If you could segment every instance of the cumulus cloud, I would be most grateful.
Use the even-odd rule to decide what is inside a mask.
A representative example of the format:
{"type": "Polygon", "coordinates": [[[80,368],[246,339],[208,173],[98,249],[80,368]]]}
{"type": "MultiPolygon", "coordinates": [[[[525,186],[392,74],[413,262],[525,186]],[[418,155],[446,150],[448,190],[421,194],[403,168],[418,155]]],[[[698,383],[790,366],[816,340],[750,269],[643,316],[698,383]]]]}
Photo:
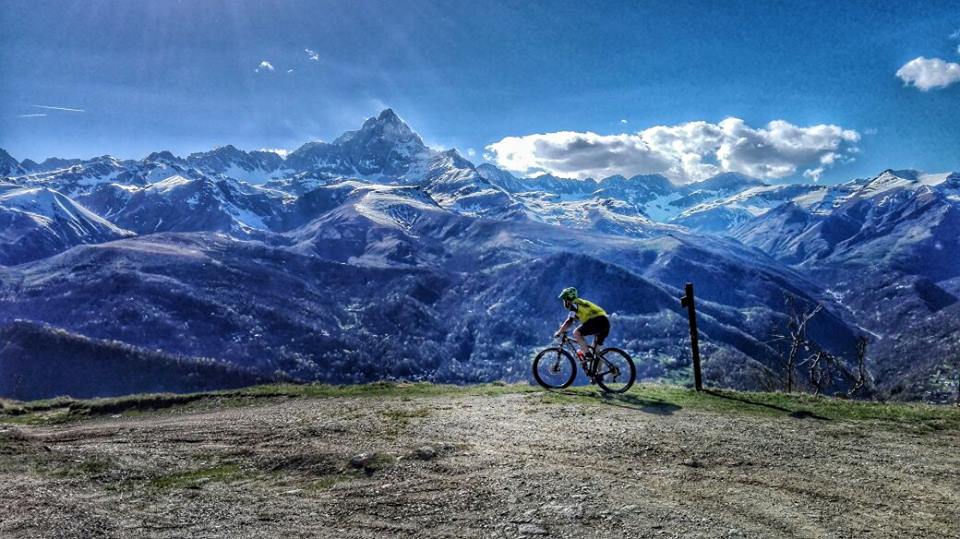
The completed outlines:
{"type": "Polygon", "coordinates": [[[896,72],[896,76],[903,80],[906,86],[913,85],[922,91],[926,91],[937,88],[944,88],[960,81],[960,64],[945,61],[938,58],[932,58],[918,57],[905,64],[896,72]]]}
{"type": "Polygon", "coordinates": [[[318,53],[308,48],[304,49],[304,50],[308,57],[308,60],[315,61],[319,61],[320,58],[318,53]]]}
{"type": "Polygon", "coordinates": [[[763,179],[774,179],[795,175],[802,167],[805,177],[818,179],[829,166],[851,159],[849,155],[860,138],[860,133],[834,125],[797,126],[782,120],[773,121],[761,128],[754,128],[737,118],[728,118],[718,123],[699,121],[670,126],[656,126],[631,134],[601,135],[596,133],[567,131],[505,138],[486,147],[485,157],[505,169],[524,174],[548,173],[579,178],[659,173],[677,182],[683,183],[701,180],[722,172],[738,172],[763,179]]]}
{"type": "Polygon", "coordinates": [[[255,72],[274,71],[275,69],[273,65],[269,62],[263,59],[255,70],[255,72]]]}
{"type": "Polygon", "coordinates": [[[618,121],[622,124],[627,124],[628,122],[629,121],[625,119],[621,119],[618,121]]]}

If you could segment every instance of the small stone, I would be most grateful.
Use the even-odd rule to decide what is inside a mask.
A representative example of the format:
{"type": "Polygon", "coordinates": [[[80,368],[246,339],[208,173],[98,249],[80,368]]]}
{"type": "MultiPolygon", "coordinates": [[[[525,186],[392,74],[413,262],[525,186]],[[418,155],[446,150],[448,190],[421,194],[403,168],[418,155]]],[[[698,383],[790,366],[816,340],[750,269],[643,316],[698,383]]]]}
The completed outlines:
{"type": "Polygon", "coordinates": [[[363,468],[370,460],[371,454],[364,452],[365,453],[360,453],[354,456],[350,459],[350,465],[355,468],[363,468]]]}
{"type": "Polygon", "coordinates": [[[436,457],[437,453],[433,447],[429,446],[423,446],[416,449],[415,455],[418,459],[425,460],[431,460],[436,457]]]}
{"type": "Polygon", "coordinates": [[[536,524],[532,523],[527,523],[519,526],[518,531],[521,535],[546,535],[549,533],[544,528],[536,524]]]}

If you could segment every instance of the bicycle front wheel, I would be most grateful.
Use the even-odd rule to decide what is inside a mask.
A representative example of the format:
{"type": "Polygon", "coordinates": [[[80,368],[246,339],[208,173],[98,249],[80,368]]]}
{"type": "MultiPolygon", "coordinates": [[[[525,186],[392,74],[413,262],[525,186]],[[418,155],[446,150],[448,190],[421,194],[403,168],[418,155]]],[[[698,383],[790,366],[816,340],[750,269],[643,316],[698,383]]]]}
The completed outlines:
{"type": "Polygon", "coordinates": [[[608,348],[600,352],[596,371],[594,378],[598,385],[607,392],[620,393],[626,392],[634,383],[636,376],[636,368],[630,356],[624,351],[614,348],[608,348]]]}
{"type": "Polygon", "coordinates": [[[537,382],[546,389],[562,389],[571,385],[576,377],[576,365],[574,359],[567,351],[557,347],[552,347],[541,351],[533,361],[533,375],[537,382]]]}

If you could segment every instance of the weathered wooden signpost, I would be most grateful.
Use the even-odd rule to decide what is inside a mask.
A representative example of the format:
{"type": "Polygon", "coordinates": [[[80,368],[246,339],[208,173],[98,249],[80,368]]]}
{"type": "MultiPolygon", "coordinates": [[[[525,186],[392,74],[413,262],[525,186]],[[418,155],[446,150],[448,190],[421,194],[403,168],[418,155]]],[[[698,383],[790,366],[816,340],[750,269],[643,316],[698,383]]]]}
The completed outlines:
{"type": "Polygon", "coordinates": [[[692,354],[695,386],[697,391],[702,391],[702,379],[697,326],[694,298],[693,284],[688,282],[685,286],[685,294],[681,299],[681,306],[687,308],[691,339],[692,354]]]}

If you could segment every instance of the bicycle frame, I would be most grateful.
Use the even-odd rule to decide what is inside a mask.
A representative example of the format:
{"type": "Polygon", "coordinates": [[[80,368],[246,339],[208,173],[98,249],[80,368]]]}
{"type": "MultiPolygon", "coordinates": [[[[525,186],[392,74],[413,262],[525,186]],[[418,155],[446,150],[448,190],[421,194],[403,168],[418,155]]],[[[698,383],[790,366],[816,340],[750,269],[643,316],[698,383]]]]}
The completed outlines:
{"type": "MultiPolygon", "coordinates": [[[[590,347],[592,354],[592,360],[588,368],[582,364],[581,365],[587,375],[591,377],[604,376],[612,371],[597,374],[596,372],[599,366],[600,358],[597,344],[596,337],[590,347]]],[[[567,349],[573,353],[573,357],[576,359],[579,346],[575,339],[570,339],[565,331],[561,334],[559,347],[562,349],[567,349]]]]}

